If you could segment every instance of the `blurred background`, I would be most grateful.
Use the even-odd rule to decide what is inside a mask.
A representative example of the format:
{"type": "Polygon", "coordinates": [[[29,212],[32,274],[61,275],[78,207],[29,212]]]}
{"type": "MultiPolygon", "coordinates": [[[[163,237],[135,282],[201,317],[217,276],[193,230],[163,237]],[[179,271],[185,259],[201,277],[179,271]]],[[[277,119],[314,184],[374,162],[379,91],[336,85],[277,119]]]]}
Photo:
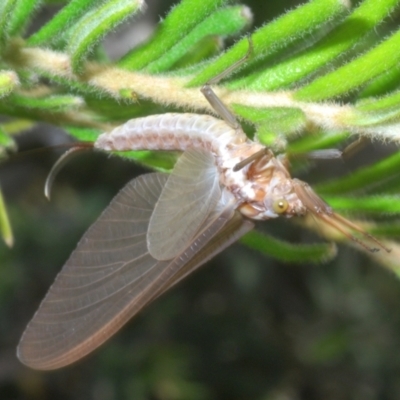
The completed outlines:
{"type": "MultiPolygon", "coordinates": [[[[43,196],[43,185],[49,170],[62,152],[46,150],[16,156],[0,167],[0,179],[14,228],[15,244],[11,250],[0,242],[0,400],[89,400],[153,399],[157,400],[248,399],[266,400],[363,399],[395,400],[400,398],[400,281],[356,250],[341,246],[334,261],[321,265],[284,265],[237,244],[225,251],[147,308],[97,351],[74,365],[54,372],[37,372],[24,367],[16,358],[15,352],[20,336],[58,272],[82,235],[123,185],[146,170],[130,162],[104,154],[88,152],[72,160],[56,178],[50,203],[43,196]]],[[[174,2],[163,0],[149,0],[145,15],[126,25],[107,40],[111,56],[116,57],[148,35],[174,2]]],[[[51,146],[71,140],[63,132],[52,126],[40,125],[35,131],[20,135],[18,139],[20,151],[51,146]]],[[[263,2],[245,0],[255,14],[254,27],[259,26],[300,2],[285,0],[263,2]]],[[[319,239],[288,221],[279,220],[262,224],[262,228],[277,237],[294,242],[319,239]]],[[[300,178],[312,182],[330,175],[334,169],[348,174],[358,159],[343,163],[324,161],[317,165],[318,176],[306,175],[300,178]]],[[[368,159],[388,150],[373,146],[358,158],[368,159]]],[[[37,17],[39,26],[57,9],[50,6],[37,17]]]]}

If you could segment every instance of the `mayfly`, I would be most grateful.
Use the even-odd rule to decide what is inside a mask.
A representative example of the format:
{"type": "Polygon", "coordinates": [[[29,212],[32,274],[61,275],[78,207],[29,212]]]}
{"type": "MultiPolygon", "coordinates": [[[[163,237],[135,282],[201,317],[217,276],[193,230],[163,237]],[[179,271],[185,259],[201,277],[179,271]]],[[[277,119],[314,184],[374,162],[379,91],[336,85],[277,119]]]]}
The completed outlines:
{"type": "Polygon", "coordinates": [[[178,150],[183,152],[170,175],[152,173],[138,177],[127,184],[85,234],[63,268],[22,336],[18,349],[18,357],[26,365],[36,369],[48,370],[63,367],[85,356],[104,342],[145,306],[254,227],[252,220],[266,220],[280,216],[303,216],[310,213],[369,250],[374,251],[368,243],[387,250],[383,245],[356,225],[337,214],[305,183],[290,176],[284,157],[275,157],[271,150],[247,138],[234,116],[215,94],[211,87],[238,66],[242,59],[206,84],[201,90],[210,104],[222,118],[193,114],[166,114],[134,119],[99,137],[93,146],[104,151],[149,150],[178,150]],[[362,239],[355,237],[354,232],[361,234],[362,239]]]}

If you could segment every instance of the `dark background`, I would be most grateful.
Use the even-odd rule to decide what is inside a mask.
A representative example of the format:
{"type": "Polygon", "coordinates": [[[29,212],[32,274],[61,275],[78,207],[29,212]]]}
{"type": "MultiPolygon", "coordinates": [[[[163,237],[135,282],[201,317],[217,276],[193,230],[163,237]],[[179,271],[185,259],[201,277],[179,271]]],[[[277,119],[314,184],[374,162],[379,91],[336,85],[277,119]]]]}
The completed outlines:
{"type": "MultiPolygon", "coordinates": [[[[217,257],[146,309],[96,352],[76,364],[58,371],[45,373],[33,371],[20,364],[15,355],[15,348],[24,329],[56,275],[84,232],[124,184],[144,171],[130,162],[103,154],[87,153],[71,161],[59,175],[53,188],[52,201],[48,202],[43,195],[43,181],[60,152],[45,151],[16,157],[0,168],[0,179],[14,228],[15,245],[11,250],[0,244],[0,400],[93,399],[97,400],[132,399],[255,399],[259,400],[368,399],[396,400],[400,398],[400,284],[394,276],[355,250],[341,247],[335,261],[322,265],[284,265],[237,244],[217,257]]],[[[128,26],[120,30],[107,43],[131,44],[151,29],[170,7],[171,1],[150,1],[146,17],[136,19],[141,31],[128,34],[128,26]]],[[[32,131],[18,137],[20,149],[38,148],[69,140],[57,128],[41,125],[33,136],[32,131]]],[[[258,26],[299,2],[281,1],[245,1],[255,12],[254,26],[258,26]]],[[[309,236],[315,241],[320,240],[287,221],[264,223],[263,228],[276,236],[297,242],[309,236]]],[[[337,164],[325,161],[317,168],[328,175],[337,164]]],[[[341,169],[351,169],[351,162],[341,169]]]]}

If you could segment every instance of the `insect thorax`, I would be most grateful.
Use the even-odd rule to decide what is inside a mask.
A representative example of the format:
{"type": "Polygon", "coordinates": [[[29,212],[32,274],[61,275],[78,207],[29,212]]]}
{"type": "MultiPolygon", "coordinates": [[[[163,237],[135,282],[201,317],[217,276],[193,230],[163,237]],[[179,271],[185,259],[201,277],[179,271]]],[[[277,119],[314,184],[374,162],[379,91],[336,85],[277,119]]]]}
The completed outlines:
{"type": "Polygon", "coordinates": [[[296,215],[304,215],[307,210],[303,203],[297,195],[294,188],[293,181],[284,163],[283,159],[277,158],[270,153],[261,157],[238,171],[233,170],[234,164],[232,163],[242,161],[244,157],[248,157],[260,150],[261,145],[249,142],[239,146],[232,151],[232,156],[221,165],[228,168],[221,168],[221,181],[235,196],[238,202],[238,208],[242,214],[249,218],[259,220],[264,220],[281,216],[290,217],[296,215]]]}

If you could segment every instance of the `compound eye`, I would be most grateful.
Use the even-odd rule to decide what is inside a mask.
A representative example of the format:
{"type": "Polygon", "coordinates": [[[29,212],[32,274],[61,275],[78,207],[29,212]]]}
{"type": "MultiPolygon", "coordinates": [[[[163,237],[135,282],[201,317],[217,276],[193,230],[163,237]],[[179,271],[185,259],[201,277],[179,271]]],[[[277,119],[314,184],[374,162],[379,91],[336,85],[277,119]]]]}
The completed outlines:
{"type": "Polygon", "coordinates": [[[288,208],[288,201],[284,199],[277,199],[276,201],[275,199],[272,205],[273,211],[278,214],[283,214],[288,208]]]}

